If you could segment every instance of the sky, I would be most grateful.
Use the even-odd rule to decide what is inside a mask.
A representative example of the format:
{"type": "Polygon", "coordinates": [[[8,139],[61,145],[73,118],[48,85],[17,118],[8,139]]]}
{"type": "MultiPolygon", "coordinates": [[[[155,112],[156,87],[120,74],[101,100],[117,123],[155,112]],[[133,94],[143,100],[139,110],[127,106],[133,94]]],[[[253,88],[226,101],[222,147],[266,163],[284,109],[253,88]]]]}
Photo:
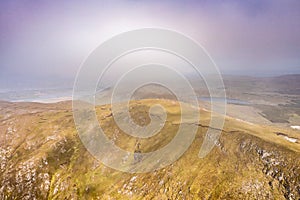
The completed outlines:
{"type": "Polygon", "coordinates": [[[101,0],[97,1],[41,1],[25,0],[23,1],[0,1],[0,84],[4,87],[15,85],[59,83],[65,81],[72,83],[81,64],[91,51],[103,42],[115,35],[123,32],[146,27],[162,28],[174,30],[189,36],[205,47],[223,74],[232,74],[258,76],[270,76],[284,74],[300,73],[300,0],[181,0],[129,0],[117,1],[113,0],[105,1],[101,0]]]}

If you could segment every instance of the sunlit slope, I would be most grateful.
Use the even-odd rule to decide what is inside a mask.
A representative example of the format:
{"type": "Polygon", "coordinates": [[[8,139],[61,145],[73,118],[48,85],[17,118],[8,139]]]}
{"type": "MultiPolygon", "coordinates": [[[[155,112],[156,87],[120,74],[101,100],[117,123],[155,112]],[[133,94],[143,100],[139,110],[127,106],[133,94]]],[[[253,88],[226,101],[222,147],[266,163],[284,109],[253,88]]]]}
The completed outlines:
{"type": "MultiPolygon", "coordinates": [[[[211,114],[208,110],[199,109],[201,121],[195,122],[190,121],[182,122],[199,128],[194,141],[191,146],[181,158],[168,167],[145,174],[131,174],[117,171],[106,167],[90,155],[79,140],[74,123],[71,108],[71,102],[66,102],[54,104],[16,103],[1,102],[0,119],[0,136],[1,140],[0,153],[1,166],[0,171],[0,199],[136,199],[296,199],[300,199],[300,143],[288,141],[285,137],[294,138],[299,138],[299,132],[252,124],[231,118],[226,118],[224,129],[216,146],[205,158],[199,159],[198,154],[207,130],[211,114]]],[[[138,139],[125,134],[115,123],[109,105],[100,106],[96,108],[99,123],[109,138],[118,146],[128,151],[134,152],[138,145],[141,152],[149,152],[162,147],[169,143],[177,132],[180,123],[180,107],[176,101],[148,99],[130,102],[130,113],[134,122],[142,126],[149,124],[149,108],[155,104],[161,104],[167,112],[167,118],[165,125],[159,133],[147,139],[138,139]]]]}

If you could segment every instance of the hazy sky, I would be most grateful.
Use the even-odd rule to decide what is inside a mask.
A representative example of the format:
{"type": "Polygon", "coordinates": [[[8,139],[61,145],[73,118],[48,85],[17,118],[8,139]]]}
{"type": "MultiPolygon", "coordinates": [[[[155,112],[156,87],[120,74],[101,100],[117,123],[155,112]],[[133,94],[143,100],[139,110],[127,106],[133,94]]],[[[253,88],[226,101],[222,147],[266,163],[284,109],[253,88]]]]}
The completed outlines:
{"type": "Polygon", "coordinates": [[[20,84],[25,81],[40,82],[69,79],[73,80],[81,63],[91,51],[104,41],[112,36],[122,32],[145,27],[157,27],[175,30],[185,34],[195,39],[207,49],[223,73],[228,74],[270,75],[293,73],[300,73],[300,0],[206,0],[190,1],[186,0],[180,1],[148,0],[100,1],[42,1],[24,0],[22,1],[0,1],[0,83],[18,82],[20,84]]]}

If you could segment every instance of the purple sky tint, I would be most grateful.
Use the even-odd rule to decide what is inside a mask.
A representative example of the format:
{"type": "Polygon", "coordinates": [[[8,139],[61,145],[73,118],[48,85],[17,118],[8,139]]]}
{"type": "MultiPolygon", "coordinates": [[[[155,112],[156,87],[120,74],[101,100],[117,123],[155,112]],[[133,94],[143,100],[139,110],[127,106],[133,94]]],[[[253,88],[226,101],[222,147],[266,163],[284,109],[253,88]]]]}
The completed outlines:
{"type": "Polygon", "coordinates": [[[1,82],[5,81],[9,82],[16,80],[51,80],[56,78],[65,79],[73,79],[80,64],[97,45],[114,35],[129,30],[147,27],[160,27],[175,30],[185,34],[195,39],[207,49],[223,73],[232,74],[267,75],[273,75],[291,73],[300,73],[300,0],[210,0],[160,1],[156,0],[90,1],[41,1],[25,0],[23,1],[0,1],[0,72],[1,82]]]}

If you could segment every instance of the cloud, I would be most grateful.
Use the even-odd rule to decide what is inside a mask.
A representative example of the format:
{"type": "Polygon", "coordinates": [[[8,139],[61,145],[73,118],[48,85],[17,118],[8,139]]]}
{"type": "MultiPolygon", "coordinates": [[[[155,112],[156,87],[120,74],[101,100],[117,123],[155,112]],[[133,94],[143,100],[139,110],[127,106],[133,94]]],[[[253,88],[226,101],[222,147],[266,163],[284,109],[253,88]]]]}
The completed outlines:
{"type": "Polygon", "coordinates": [[[146,27],[158,27],[172,29],[178,31],[194,38],[200,43],[204,45],[224,73],[261,73],[265,74],[299,72],[300,61],[300,4],[298,0],[287,0],[283,2],[279,0],[263,0],[257,1],[249,0],[241,1],[235,0],[223,1],[219,0],[211,1],[206,0],[196,1],[137,1],[89,1],[88,3],[79,1],[66,2],[50,1],[37,3],[33,1],[1,2],[0,23],[0,69],[2,78],[9,79],[12,75],[30,79],[37,77],[60,77],[73,78],[81,63],[96,46],[112,36],[125,31],[146,27]]]}

